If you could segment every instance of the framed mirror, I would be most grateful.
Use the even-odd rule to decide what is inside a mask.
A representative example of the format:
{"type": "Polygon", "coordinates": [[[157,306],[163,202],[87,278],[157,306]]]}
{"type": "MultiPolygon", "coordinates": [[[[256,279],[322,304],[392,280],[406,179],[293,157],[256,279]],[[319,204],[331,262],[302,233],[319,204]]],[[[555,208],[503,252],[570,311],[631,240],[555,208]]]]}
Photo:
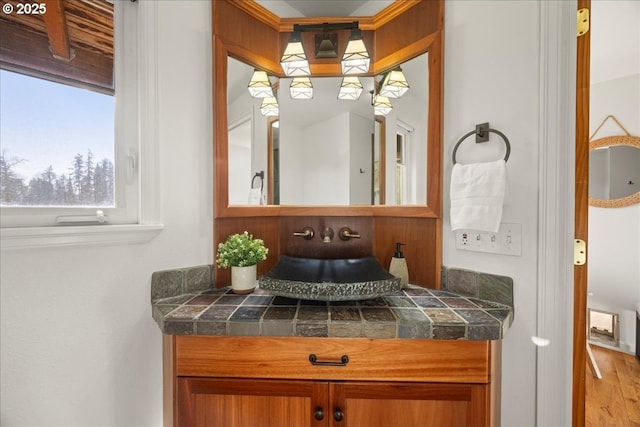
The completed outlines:
{"type": "Polygon", "coordinates": [[[624,135],[622,136],[609,136],[590,141],[589,177],[589,202],[591,206],[608,208],[623,207],[640,203],[640,137],[624,135]]]}
{"type": "Polygon", "coordinates": [[[253,10],[244,9],[244,3],[216,2],[214,44],[214,96],[215,214],[216,218],[256,216],[302,216],[306,215],[415,217],[436,218],[441,217],[442,97],[442,34],[437,18],[442,12],[440,2],[421,1],[414,4],[401,4],[402,13],[390,14],[388,20],[368,19],[365,26],[372,53],[371,72],[360,76],[365,87],[357,104],[359,111],[345,111],[335,103],[342,76],[339,60],[311,64],[311,78],[315,92],[311,100],[291,100],[289,94],[289,80],[285,78],[278,62],[292,23],[253,16],[253,10]],[[393,111],[382,118],[375,116],[370,93],[385,73],[399,66],[405,71],[411,89],[402,98],[393,99],[393,111]],[[246,87],[255,68],[267,72],[277,93],[278,116],[264,117],[260,111],[260,101],[250,96],[246,87]],[[326,112],[339,112],[350,119],[351,127],[335,128],[328,125],[329,120],[339,121],[337,117],[320,117],[326,112]],[[246,26],[247,31],[237,32],[234,19],[246,26]],[[344,136],[357,134],[358,143],[344,136]],[[411,23],[412,31],[398,31],[411,23]]]}

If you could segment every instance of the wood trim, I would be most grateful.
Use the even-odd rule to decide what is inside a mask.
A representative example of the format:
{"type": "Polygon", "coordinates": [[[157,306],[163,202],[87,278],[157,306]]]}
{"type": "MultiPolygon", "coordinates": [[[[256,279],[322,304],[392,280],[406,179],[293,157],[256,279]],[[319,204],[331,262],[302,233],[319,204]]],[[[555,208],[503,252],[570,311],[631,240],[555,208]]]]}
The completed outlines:
{"type": "Polygon", "coordinates": [[[52,54],[54,58],[65,61],[71,61],[73,58],[69,43],[69,38],[65,16],[64,3],[58,0],[44,0],[47,9],[46,13],[42,15],[46,28],[52,54]]]}
{"type": "Polygon", "coordinates": [[[408,11],[412,8],[420,3],[420,0],[403,0],[399,1],[396,1],[390,5],[386,8],[374,15],[373,20],[373,24],[372,29],[374,30],[388,23],[408,11]]]}
{"type": "MultiPolygon", "coordinates": [[[[589,167],[589,132],[590,90],[590,39],[591,31],[577,38],[576,91],[575,187],[574,238],[583,240],[588,243],[588,189],[589,167]]],[[[574,266],[573,360],[573,385],[572,426],[577,427],[585,426],[585,380],[586,346],[587,283],[588,277],[588,262],[582,265],[574,266]]],[[[590,9],[591,0],[578,0],[577,5],[578,9],[585,8],[590,9]]]]}
{"type": "Polygon", "coordinates": [[[177,391],[176,380],[175,359],[175,336],[167,335],[162,335],[163,361],[163,427],[177,426],[177,403],[174,397],[177,391]]]}
{"type": "MultiPolygon", "coordinates": [[[[382,172],[386,171],[386,119],[384,116],[375,116],[376,123],[379,123],[380,128],[379,135],[380,140],[379,143],[380,161],[378,171],[379,169],[379,201],[381,205],[384,205],[386,201],[386,174],[382,172]]],[[[374,139],[373,134],[371,139],[374,139]]],[[[376,142],[373,140],[372,144],[376,142]]],[[[374,169],[372,164],[372,170],[374,169]]],[[[373,187],[373,181],[372,183],[372,189],[373,187]]]]}
{"type": "MultiPolygon", "coordinates": [[[[214,198],[214,214],[216,218],[222,216],[227,209],[228,204],[228,144],[227,91],[227,84],[226,73],[214,73],[213,78],[213,89],[212,98],[214,109],[213,131],[214,141],[214,198]]],[[[227,52],[222,41],[214,35],[213,40],[213,58],[214,68],[227,70],[227,52]]]]}
{"type": "Polygon", "coordinates": [[[274,144],[273,131],[275,122],[279,121],[279,117],[270,117],[267,121],[267,156],[268,160],[267,169],[267,181],[268,185],[267,192],[267,205],[273,205],[274,201],[274,180],[275,182],[274,173],[275,169],[273,152],[274,148],[274,144]]]}
{"type": "Polygon", "coordinates": [[[438,33],[432,33],[425,37],[396,50],[384,57],[376,57],[376,61],[371,65],[373,75],[379,75],[390,69],[423,53],[430,51],[435,39],[438,37],[438,33]]]}
{"type": "Polygon", "coordinates": [[[442,31],[437,31],[429,49],[429,105],[428,126],[427,159],[440,159],[436,161],[430,161],[428,165],[427,188],[427,205],[433,212],[436,218],[442,218],[442,201],[443,187],[442,170],[443,148],[443,120],[444,98],[444,39],[442,31]]]}
{"type": "Polygon", "coordinates": [[[263,23],[269,26],[275,30],[280,31],[280,25],[281,18],[260,5],[253,0],[229,0],[233,5],[247,14],[254,17],[263,23]]]}
{"type": "Polygon", "coordinates": [[[490,412],[489,416],[491,421],[491,425],[497,427],[501,425],[501,417],[502,369],[502,340],[496,340],[491,342],[491,374],[490,383],[491,389],[488,398],[489,400],[488,405],[490,405],[490,412]]]}
{"type": "MultiPolygon", "coordinates": [[[[421,41],[429,38],[429,36],[442,30],[442,6],[442,1],[419,1],[415,6],[375,30],[374,62],[376,63],[382,59],[394,55],[398,52],[406,52],[406,46],[414,46],[415,51],[412,56],[403,59],[405,60],[424,52],[426,49],[418,47],[421,41]]],[[[403,62],[399,56],[395,64],[403,62]]],[[[380,70],[380,66],[376,66],[373,70],[380,70]]]]}
{"type": "Polygon", "coordinates": [[[311,17],[281,18],[252,0],[230,0],[237,8],[254,17],[263,23],[275,29],[280,32],[292,32],[294,24],[315,24],[319,22],[326,23],[340,23],[358,21],[360,29],[364,31],[374,30],[384,25],[418,4],[422,0],[400,0],[396,1],[372,17],[366,16],[342,17],[311,17]]]}
{"type": "MultiPolygon", "coordinates": [[[[238,205],[236,206],[228,206],[220,213],[216,208],[216,218],[257,217],[280,216],[310,216],[310,212],[314,212],[312,216],[365,216],[388,217],[419,218],[438,218],[441,214],[429,206],[417,205],[406,205],[400,206],[386,205],[331,206],[308,206],[286,205],[250,206],[238,205]]],[[[216,202],[224,203],[220,198],[216,197],[216,202]]]]}

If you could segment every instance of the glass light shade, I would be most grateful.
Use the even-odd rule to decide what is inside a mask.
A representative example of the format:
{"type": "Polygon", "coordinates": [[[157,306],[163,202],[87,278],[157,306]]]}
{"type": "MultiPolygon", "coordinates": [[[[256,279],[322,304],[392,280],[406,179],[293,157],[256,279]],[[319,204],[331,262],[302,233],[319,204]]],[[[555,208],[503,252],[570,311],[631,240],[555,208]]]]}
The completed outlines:
{"type": "Polygon", "coordinates": [[[279,116],[279,106],[276,97],[266,97],[268,98],[263,98],[263,100],[260,107],[260,111],[263,116],[279,116]]]}
{"type": "Polygon", "coordinates": [[[347,76],[343,77],[338,96],[338,99],[347,100],[358,100],[363,90],[363,86],[360,80],[357,76],[347,76]]]}
{"type": "Polygon", "coordinates": [[[296,99],[311,99],[313,96],[313,86],[311,82],[310,78],[305,76],[306,77],[294,77],[290,85],[290,92],[291,98],[296,99]]]}
{"type": "Polygon", "coordinates": [[[409,85],[405,76],[401,69],[399,67],[391,71],[386,74],[383,80],[379,94],[391,98],[398,98],[408,91],[409,85]]]}
{"type": "Polygon", "coordinates": [[[248,86],[248,89],[252,97],[261,98],[274,97],[273,89],[272,89],[270,81],[266,72],[256,69],[253,73],[248,86]]]}
{"type": "Polygon", "coordinates": [[[293,32],[280,61],[281,66],[286,76],[307,76],[311,74],[309,65],[301,40],[299,32],[293,32]]]}
{"type": "Polygon", "coordinates": [[[362,39],[361,34],[359,30],[353,30],[342,59],[342,73],[343,75],[367,73],[369,71],[370,57],[362,39]]]}
{"type": "Polygon", "coordinates": [[[373,97],[374,115],[380,115],[385,116],[391,112],[393,108],[393,106],[390,101],[388,97],[382,96],[378,94],[373,97]]]}

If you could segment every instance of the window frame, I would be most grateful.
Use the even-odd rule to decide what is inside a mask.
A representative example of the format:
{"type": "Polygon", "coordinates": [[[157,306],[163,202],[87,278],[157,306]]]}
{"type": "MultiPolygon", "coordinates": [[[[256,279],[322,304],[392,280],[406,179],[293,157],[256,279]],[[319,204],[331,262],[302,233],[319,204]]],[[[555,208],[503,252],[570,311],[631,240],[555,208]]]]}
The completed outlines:
{"type": "Polygon", "coordinates": [[[116,189],[116,201],[130,210],[125,216],[119,216],[117,210],[122,208],[86,208],[86,214],[95,215],[97,209],[102,210],[110,217],[109,225],[58,226],[52,224],[51,220],[60,215],[71,213],[75,215],[80,214],[83,208],[65,208],[1,207],[0,212],[0,241],[2,250],[15,248],[114,243],[139,243],[153,239],[164,227],[159,220],[158,160],[156,130],[158,113],[156,100],[158,55],[157,50],[157,5],[153,2],[114,2],[114,30],[115,44],[114,71],[116,81],[125,71],[136,78],[125,80],[120,85],[120,90],[134,95],[135,102],[124,99],[120,96],[116,97],[116,139],[125,138],[134,144],[122,146],[116,141],[116,159],[124,157],[125,161],[116,161],[116,180],[125,178],[128,169],[135,172],[127,187],[135,187],[135,193],[124,194],[116,189]],[[128,58],[134,64],[125,64],[122,58],[128,58]],[[128,122],[125,130],[120,123],[123,119],[128,122]],[[43,222],[42,214],[49,214],[49,218],[43,222]],[[130,73],[126,66],[136,66],[130,73]]]}
{"type": "MultiPolygon", "coordinates": [[[[58,217],[78,216],[85,217],[87,221],[96,216],[96,211],[103,211],[108,218],[108,224],[129,224],[138,222],[138,193],[139,189],[137,171],[138,147],[137,139],[138,131],[138,101],[137,42],[131,42],[137,39],[136,29],[137,11],[135,4],[128,2],[114,2],[114,70],[115,90],[113,94],[115,108],[114,139],[115,192],[114,197],[115,207],[55,206],[0,206],[2,219],[0,227],[30,227],[55,226],[58,217]]],[[[66,79],[57,79],[45,78],[69,86],[76,87],[81,89],[87,85],[72,84],[66,79]]],[[[43,78],[37,73],[28,73],[13,69],[9,70],[36,78],[43,78]]]]}

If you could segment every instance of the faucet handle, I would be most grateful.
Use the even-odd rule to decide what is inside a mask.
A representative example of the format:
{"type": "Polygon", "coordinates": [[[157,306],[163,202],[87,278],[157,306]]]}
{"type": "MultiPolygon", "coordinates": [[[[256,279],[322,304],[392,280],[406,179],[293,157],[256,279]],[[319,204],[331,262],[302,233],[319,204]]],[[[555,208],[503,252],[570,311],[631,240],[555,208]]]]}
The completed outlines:
{"type": "Polygon", "coordinates": [[[315,234],[313,228],[307,226],[303,228],[301,232],[294,232],[293,235],[302,237],[306,240],[311,240],[314,236],[315,234]]]}
{"type": "Polygon", "coordinates": [[[342,227],[339,232],[339,236],[341,240],[347,241],[353,238],[361,238],[360,234],[356,232],[353,232],[350,228],[346,227],[342,227]]]}

